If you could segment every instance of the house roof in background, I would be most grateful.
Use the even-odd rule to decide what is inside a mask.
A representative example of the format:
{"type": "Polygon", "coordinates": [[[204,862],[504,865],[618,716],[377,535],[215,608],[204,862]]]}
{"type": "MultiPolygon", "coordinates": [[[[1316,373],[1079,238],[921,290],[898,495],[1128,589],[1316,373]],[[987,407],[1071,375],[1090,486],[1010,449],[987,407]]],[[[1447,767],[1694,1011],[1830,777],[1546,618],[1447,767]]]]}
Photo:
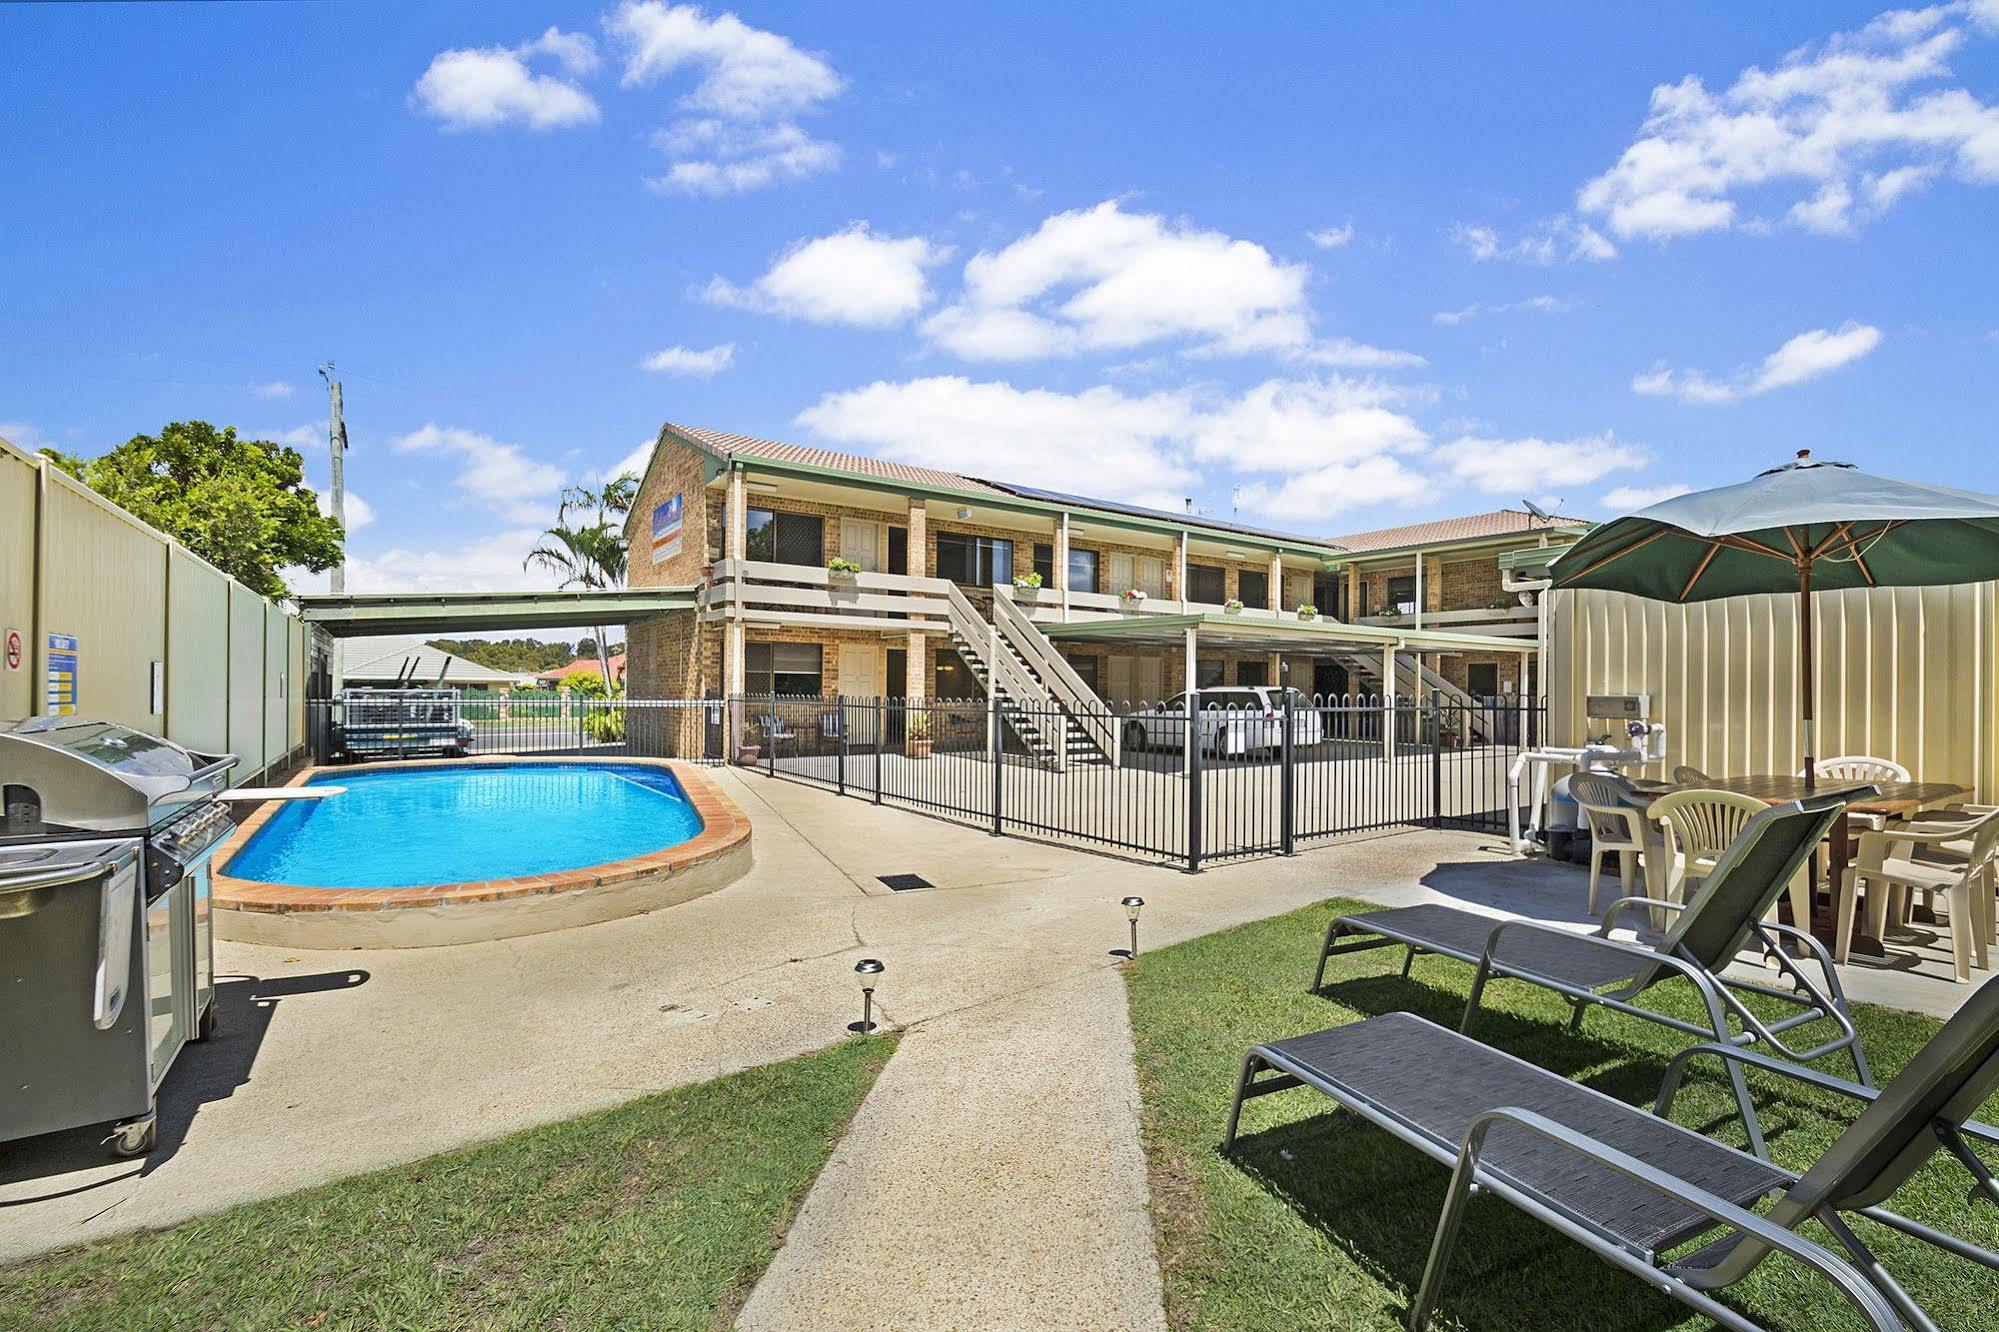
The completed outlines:
{"type": "Polygon", "coordinates": [[[344,680],[391,681],[406,677],[421,685],[435,684],[442,675],[443,684],[513,684],[532,679],[532,674],[496,670],[432,646],[419,636],[354,637],[343,640],[343,662],[340,674],[344,680]]]}
{"type": "MultiPolygon", "coordinates": [[[[542,680],[555,679],[581,674],[601,675],[601,665],[597,656],[579,656],[563,666],[536,673],[534,678],[542,680]]],[[[614,679],[621,679],[625,675],[627,654],[620,652],[611,654],[609,658],[610,668],[614,679]]]]}
{"type": "Polygon", "coordinates": [[[1539,532],[1561,533],[1590,522],[1586,519],[1557,515],[1548,520],[1542,520],[1523,510],[1501,509],[1485,512],[1335,537],[1333,543],[1356,553],[1539,532]]]}

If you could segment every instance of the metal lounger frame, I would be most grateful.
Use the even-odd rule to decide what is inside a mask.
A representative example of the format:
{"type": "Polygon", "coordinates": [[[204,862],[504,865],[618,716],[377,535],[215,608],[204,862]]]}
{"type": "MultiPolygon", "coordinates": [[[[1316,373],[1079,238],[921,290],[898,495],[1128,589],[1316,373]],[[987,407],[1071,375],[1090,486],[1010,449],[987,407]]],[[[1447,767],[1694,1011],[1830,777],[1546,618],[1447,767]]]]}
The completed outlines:
{"type": "MultiPolygon", "coordinates": [[[[1389,1107],[1332,1082],[1267,1046],[1256,1046],[1245,1056],[1225,1133],[1223,1152],[1234,1150],[1243,1101],[1303,1085],[1313,1087],[1344,1108],[1454,1171],[1420,1285],[1408,1312],[1411,1332],[1424,1332],[1435,1312],[1469,1196],[1486,1191],[1579,1243],[1598,1256],[1661,1289],[1734,1332],[1767,1332],[1763,1327],[1717,1301],[1703,1283],[1613,1239],[1602,1230],[1481,1168],[1487,1133],[1496,1123],[1509,1122],[1712,1217],[1717,1223],[1791,1257],[1830,1281],[1876,1332],[1903,1332],[1897,1310],[1876,1284],[1835,1253],[1756,1214],[1534,1112],[1518,1107],[1495,1107],[1474,1117],[1458,1151],[1449,1153],[1389,1107]],[[1278,1075],[1256,1080],[1266,1069],[1278,1075]]],[[[1564,1081],[1558,1075],[1537,1069],[1543,1076],[1564,1081]]]]}
{"type": "MultiPolygon", "coordinates": [[[[1579,1029],[1587,1006],[1602,1006],[1708,1040],[1739,1045],[1761,1040],[1788,1058],[1806,1063],[1842,1050],[1847,1051],[1863,1084],[1871,1085],[1871,1077],[1833,960],[1823,944],[1809,933],[1776,923],[1751,922],[1750,933],[1798,989],[1790,991],[1709,971],[1678,947],[1672,952],[1610,938],[1620,912],[1628,908],[1685,911],[1688,905],[1632,896],[1612,902],[1596,932],[1583,934],[1535,921],[1496,919],[1479,957],[1361,917],[1340,916],[1329,925],[1311,990],[1322,988],[1326,964],[1335,955],[1400,945],[1407,949],[1402,970],[1406,977],[1417,953],[1434,953],[1478,966],[1459,1031],[1469,1033],[1488,982],[1495,977],[1523,980],[1562,994],[1573,1006],[1571,1029],[1579,1029]],[[1508,932],[1526,932],[1622,953],[1645,966],[1635,981],[1605,992],[1498,959],[1496,948],[1508,932]],[[1660,981],[1655,968],[1678,974],[1695,987],[1709,1016],[1705,1027],[1638,1006],[1630,1001],[1660,981]],[[1806,1049],[1794,1050],[1781,1039],[1783,1033],[1824,1019],[1838,1026],[1839,1038],[1806,1049]],[[1770,1024],[1762,1021],[1738,996],[1744,992],[1802,1006],[1803,1011],[1770,1024]],[[1788,956],[1772,932],[1796,940],[1818,961],[1823,973],[1823,988],[1788,956]],[[1726,1017],[1732,1012],[1744,1031],[1732,1032],[1726,1017]],[[1341,943],[1341,939],[1371,939],[1370,943],[1341,943]]],[[[1731,1064],[1728,1070],[1753,1150],[1765,1154],[1761,1127],[1740,1068],[1731,1064]]]]}

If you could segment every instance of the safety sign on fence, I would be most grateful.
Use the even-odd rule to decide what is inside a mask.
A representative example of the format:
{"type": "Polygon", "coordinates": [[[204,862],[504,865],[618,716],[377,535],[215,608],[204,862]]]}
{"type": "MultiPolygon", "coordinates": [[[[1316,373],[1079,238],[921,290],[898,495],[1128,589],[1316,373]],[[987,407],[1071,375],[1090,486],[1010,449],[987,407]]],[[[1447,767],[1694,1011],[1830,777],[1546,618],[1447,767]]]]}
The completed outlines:
{"type": "Polygon", "coordinates": [[[72,715],[77,713],[80,642],[76,636],[52,633],[47,636],[46,661],[46,713],[53,716],[72,715]]]}

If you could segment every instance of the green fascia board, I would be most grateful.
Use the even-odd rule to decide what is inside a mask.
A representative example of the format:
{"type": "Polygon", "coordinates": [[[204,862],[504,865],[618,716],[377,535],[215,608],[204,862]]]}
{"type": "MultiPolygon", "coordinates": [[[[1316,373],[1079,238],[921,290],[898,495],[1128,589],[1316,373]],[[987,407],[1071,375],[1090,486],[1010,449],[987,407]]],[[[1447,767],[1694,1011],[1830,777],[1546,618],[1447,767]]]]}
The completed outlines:
{"type": "Polygon", "coordinates": [[[1461,648],[1470,650],[1524,652],[1537,650],[1537,643],[1512,636],[1494,636],[1352,624],[1334,620],[1272,621],[1209,613],[1138,615],[1113,619],[1057,623],[1036,621],[1037,627],[1050,639],[1084,639],[1146,637],[1161,631],[1212,628],[1298,637],[1302,640],[1336,638],[1353,643],[1405,645],[1412,648],[1461,648]]]}
{"type": "Polygon", "coordinates": [[[1572,543],[1521,549],[1501,553],[1497,558],[1498,565],[1502,570],[1544,569],[1555,559],[1569,549],[1572,543]]]}
{"type": "Polygon", "coordinates": [[[746,472],[771,472],[825,480],[914,497],[947,499],[963,505],[1054,516],[1067,513],[1095,524],[1176,536],[1182,532],[1279,553],[1297,555],[1322,561],[1340,557],[1344,553],[1337,546],[1307,543],[1233,530],[1223,531],[1195,523],[1185,524],[1081,506],[1069,506],[1017,496],[882,478],[846,470],[787,460],[745,456],[734,463],[746,472]]]}

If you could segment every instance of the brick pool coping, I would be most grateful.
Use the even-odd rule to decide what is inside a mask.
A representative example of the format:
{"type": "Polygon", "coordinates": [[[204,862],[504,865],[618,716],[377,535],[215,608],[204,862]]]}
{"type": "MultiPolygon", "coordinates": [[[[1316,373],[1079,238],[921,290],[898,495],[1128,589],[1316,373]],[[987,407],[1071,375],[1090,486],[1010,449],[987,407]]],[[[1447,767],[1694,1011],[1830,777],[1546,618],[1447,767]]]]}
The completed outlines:
{"type": "Polygon", "coordinates": [[[285,786],[302,786],[316,776],[439,766],[558,765],[605,761],[660,768],[672,774],[702,820],[702,831],[688,841],[650,853],[600,865],[513,878],[397,888],[362,889],[281,884],[235,878],[225,868],[271,816],[282,807],[282,802],[268,802],[257,809],[225,842],[217,857],[211,899],[217,909],[270,913],[325,912],[379,912],[405,908],[493,902],[574,891],[676,874],[716,860],[749,840],[750,818],[696,766],[677,760],[638,758],[599,760],[502,755],[489,755],[455,760],[390,761],[336,766],[310,766],[295,774],[285,786]]]}

